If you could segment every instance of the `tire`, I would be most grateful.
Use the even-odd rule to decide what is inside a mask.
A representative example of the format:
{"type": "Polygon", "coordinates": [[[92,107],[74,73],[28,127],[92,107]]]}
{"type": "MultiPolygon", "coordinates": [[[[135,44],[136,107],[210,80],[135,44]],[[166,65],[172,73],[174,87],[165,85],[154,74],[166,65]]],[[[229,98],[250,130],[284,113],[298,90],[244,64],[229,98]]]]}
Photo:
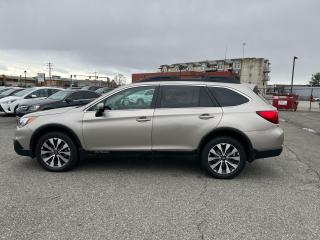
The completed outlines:
{"type": "Polygon", "coordinates": [[[211,176],[215,178],[224,179],[230,179],[236,176],[241,173],[245,166],[247,159],[246,151],[241,143],[235,139],[227,136],[222,136],[214,139],[208,142],[203,149],[201,153],[201,161],[202,165],[211,176]]]}
{"type": "Polygon", "coordinates": [[[49,133],[42,135],[39,139],[36,145],[35,153],[37,160],[41,166],[45,169],[49,171],[58,172],[66,171],[70,170],[76,166],[79,161],[78,149],[73,139],[67,135],[63,133],[59,132],[49,132],[49,133]]]}
{"type": "Polygon", "coordinates": [[[18,104],[14,109],[14,115],[17,115],[17,112],[16,112],[18,108],[18,104]]]}

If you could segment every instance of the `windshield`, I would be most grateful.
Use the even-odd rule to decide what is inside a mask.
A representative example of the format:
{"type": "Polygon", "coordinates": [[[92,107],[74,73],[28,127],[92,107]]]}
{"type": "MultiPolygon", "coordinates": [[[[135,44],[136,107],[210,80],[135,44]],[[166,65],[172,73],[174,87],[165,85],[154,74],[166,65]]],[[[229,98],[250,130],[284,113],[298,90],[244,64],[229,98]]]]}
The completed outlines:
{"type": "Polygon", "coordinates": [[[4,89],[0,89],[0,94],[1,94],[9,89],[5,88],[4,89]]]}
{"type": "Polygon", "coordinates": [[[55,93],[49,97],[47,98],[54,100],[62,100],[66,98],[64,97],[66,97],[73,91],[60,91],[55,93]]]}
{"type": "Polygon", "coordinates": [[[14,94],[14,96],[21,97],[30,93],[34,91],[36,89],[34,88],[28,88],[30,89],[26,89],[18,92],[14,94]]]}
{"type": "MultiPolygon", "coordinates": [[[[11,89],[7,90],[1,93],[2,96],[8,96],[16,91],[19,91],[19,89],[11,89]]],[[[22,90],[21,88],[20,92],[22,90]]]]}

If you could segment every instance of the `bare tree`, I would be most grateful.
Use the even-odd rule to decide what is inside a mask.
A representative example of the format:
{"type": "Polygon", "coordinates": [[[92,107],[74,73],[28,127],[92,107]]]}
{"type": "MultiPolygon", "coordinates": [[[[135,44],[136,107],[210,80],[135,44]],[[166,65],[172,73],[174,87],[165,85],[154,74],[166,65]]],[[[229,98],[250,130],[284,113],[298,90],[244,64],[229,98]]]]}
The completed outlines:
{"type": "Polygon", "coordinates": [[[115,81],[118,86],[121,86],[126,84],[126,78],[123,74],[119,73],[117,74],[116,74],[113,80],[115,81]]]}

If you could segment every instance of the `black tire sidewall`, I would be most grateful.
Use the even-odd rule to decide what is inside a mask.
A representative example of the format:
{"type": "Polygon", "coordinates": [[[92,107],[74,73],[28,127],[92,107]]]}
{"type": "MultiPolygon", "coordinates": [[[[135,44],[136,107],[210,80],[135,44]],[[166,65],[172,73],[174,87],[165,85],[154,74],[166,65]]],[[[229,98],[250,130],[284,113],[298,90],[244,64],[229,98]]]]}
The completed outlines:
{"type": "Polygon", "coordinates": [[[216,178],[223,179],[229,179],[233,178],[241,173],[245,166],[247,159],[247,155],[245,150],[242,144],[237,140],[231,137],[226,136],[222,136],[214,139],[208,142],[203,149],[201,153],[201,163],[202,165],[210,175],[216,178]],[[210,166],[208,162],[208,155],[211,148],[220,143],[228,143],[233,145],[238,149],[240,156],[240,163],[237,169],[233,172],[229,174],[219,174],[213,171],[210,166]]]}
{"type": "Polygon", "coordinates": [[[41,166],[45,169],[49,171],[58,172],[67,171],[75,167],[76,165],[79,161],[78,154],[78,150],[74,140],[67,135],[63,133],[59,132],[50,132],[41,136],[38,140],[36,145],[35,154],[37,160],[41,166]],[[49,166],[42,160],[41,153],[41,147],[44,142],[50,138],[59,138],[65,141],[66,141],[69,146],[71,153],[71,157],[68,163],[62,167],[60,168],[53,168],[49,166]]]}

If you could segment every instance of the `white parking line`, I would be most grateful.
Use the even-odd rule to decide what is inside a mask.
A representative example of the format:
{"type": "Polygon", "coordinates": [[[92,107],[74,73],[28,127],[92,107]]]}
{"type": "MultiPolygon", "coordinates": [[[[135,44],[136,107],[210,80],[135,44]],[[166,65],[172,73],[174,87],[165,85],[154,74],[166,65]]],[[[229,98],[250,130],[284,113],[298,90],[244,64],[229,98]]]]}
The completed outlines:
{"type": "Polygon", "coordinates": [[[316,131],[310,128],[301,128],[304,130],[309,132],[316,133],[316,131]]]}

